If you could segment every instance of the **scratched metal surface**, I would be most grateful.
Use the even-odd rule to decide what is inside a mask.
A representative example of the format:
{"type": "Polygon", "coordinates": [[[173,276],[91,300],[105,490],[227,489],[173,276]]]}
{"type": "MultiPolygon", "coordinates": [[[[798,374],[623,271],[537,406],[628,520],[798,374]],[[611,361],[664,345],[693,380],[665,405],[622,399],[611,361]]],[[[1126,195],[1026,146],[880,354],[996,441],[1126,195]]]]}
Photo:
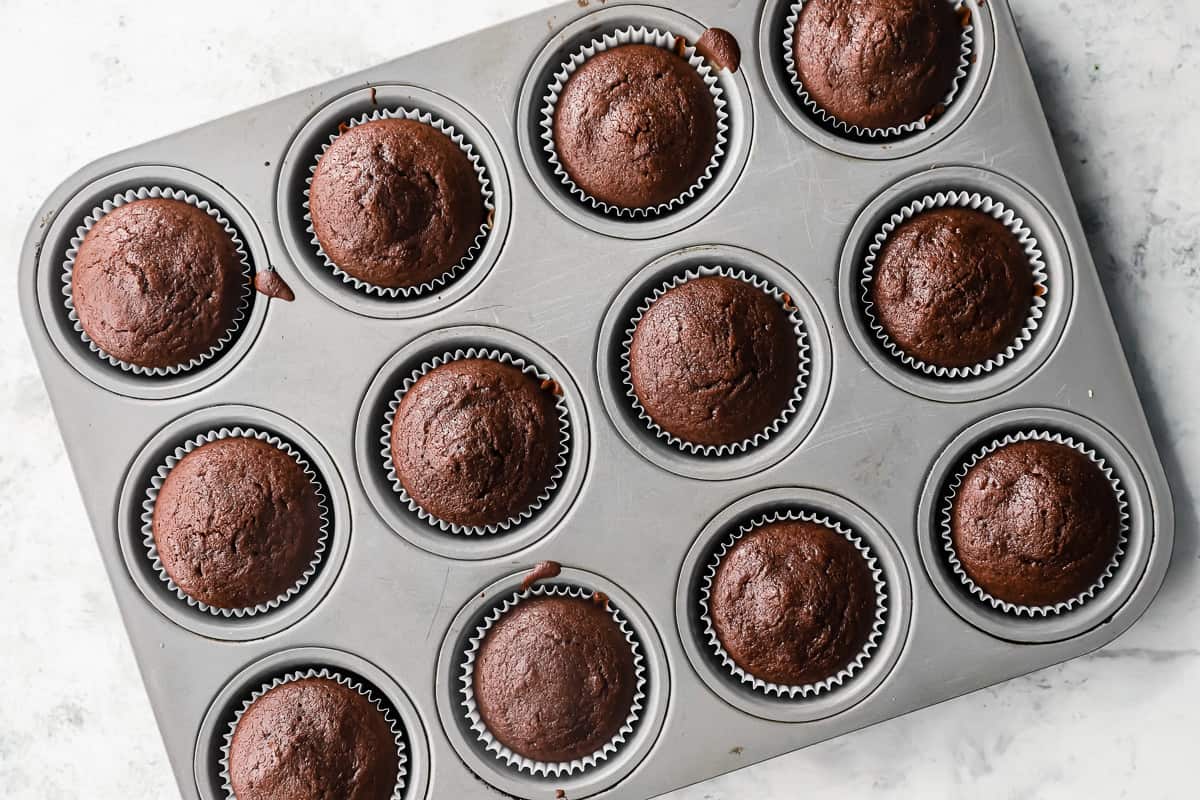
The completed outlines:
{"type": "MultiPolygon", "coordinates": [[[[519,152],[517,108],[523,80],[539,49],[573,21],[595,11],[572,2],[100,160],[71,177],[47,200],[25,242],[19,286],[26,323],[183,796],[208,796],[194,766],[202,721],[233,676],[267,659],[286,664],[301,647],[333,648],[361,660],[410,699],[424,733],[413,745],[427,762],[428,797],[485,797],[499,794],[476,778],[458,755],[437,710],[447,676],[437,671],[440,646],[462,634],[455,615],[484,588],[545,558],[604,577],[636,603],[662,646],[666,695],[656,710],[661,729],[629,776],[597,797],[648,797],[1089,652],[1113,639],[1142,615],[1161,583],[1170,555],[1174,522],[1169,493],[1004,0],[974,8],[993,38],[995,59],[977,106],[957,130],[931,149],[891,160],[855,159],[829,151],[795,130],[772,98],[756,50],[762,8],[758,3],[694,0],[685,10],[698,27],[724,26],[740,40],[753,134],[746,166],[716,210],[684,228],[652,239],[613,238],[588,230],[555,211],[535,186],[519,152]],[[794,486],[833,491],[866,509],[899,546],[912,619],[896,665],[877,690],[843,714],[805,723],[770,722],[734,708],[709,689],[686,657],[675,609],[680,567],[700,530],[725,507],[762,489],[794,486]],[[451,560],[421,549],[389,528],[370,502],[355,462],[357,417],[365,391],[384,363],[403,346],[431,330],[481,324],[517,333],[550,351],[578,387],[591,446],[579,495],[553,533],[517,553],[480,561],[451,560]],[[811,294],[829,335],[831,388],[810,435],[778,464],[743,477],[718,481],[681,477],[650,462],[625,442],[604,407],[596,361],[598,336],[611,302],[638,271],[668,253],[714,243],[745,248],[784,266],[811,294]],[[350,312],[326,298],[292,260],[277,213],[276,194],[284,152],[307,118],[335,99],[378,83],[415,84],[451,97],[477,118],[495,141],[506,167],[512,218],[495,268],[466,297],[435,313],[408,319],[379,319],[350,312]],[[917,511],[927,475],[947,444],[964,429],[997,413],[1033,408],[1070,409],[1112,432],[1130,453],[1144,487],[1138,502],[1151,531],[1145,568],[1126,603],[1085,634],[1051,644],[1015,644],[969,626],[940,598],[922,564],[918,542],[927,524],[917,511]],[[897,181],[945,164],[984,167],[1020,184],[1045,207],[1062,238],[1074,286],[1062,334],[1034,375],[995,396],[969,402],[934,402],[904,391],[873,370],[854,345],[840,308],[841,262],[848,234],[864,207],[897,181]],[[345,492],[346,559],[321,602],[301,620],[264,638],[230,642],[195,633],[170,621],[143,596],[121,556],[119,502],[131,466],[155,433],[187,413],[232,405],[257,407],[284,416],[319,443],[345,492]],[[43,321],[44,281],[61,260],[62,233],[76,224],[59,214],[83,185],[124,168],[168,164],[203,174],[235,198],[263,243],[265,258],[296,290],[296,303],[259,302],[261,326],[219,380],[176,398],[136,399],[97,387],[63,358],[43,321]]],[[[523,797],[554,797],[555,782],[518,781],[523,797]]],[[[207,764],[211,743],[200,743],[200,761],[207,764]]]]}

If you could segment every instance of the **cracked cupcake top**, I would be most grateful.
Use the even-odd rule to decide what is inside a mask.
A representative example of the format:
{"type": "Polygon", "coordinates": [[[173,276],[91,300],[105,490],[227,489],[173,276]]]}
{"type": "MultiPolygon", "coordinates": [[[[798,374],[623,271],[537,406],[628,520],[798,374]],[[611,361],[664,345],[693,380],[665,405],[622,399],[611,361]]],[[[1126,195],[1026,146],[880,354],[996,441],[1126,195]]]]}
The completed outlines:
{"type": "Polygon", "coordinates": [[[875,618],[877,594],[867,559],[850,541],[834,530],[814,522],[782,521],[762,526],[739,539],[721,560],[713,580],[709,603],[710,615],[719,640],[734,662],[751,676],[767,682],[787,686],[805,686],[835,676],[861,653],[869,640],[875,618]]]}
{"type": "Polygon", "coordinates": [[[602,51],[585,61],[568,80],[556,105],[553,130],[558,158],[572,180],[581,190],[601,201],[622,208],[646,208],[665,204],[680,197],[703,176],[714,154],[717,138],[717,113],[712,94],[695,68],[675,53],[647,44],[628,44],[602,51]]]}
{"type": "Polygon", "coordinates": [[[387,288],[417,287],[448,272],[466,256],[485,221],[485,205],[479,179],[470,158],[450,138],[429,125],[413,120],[387,118],[356,125],[343,131],[320,158],[309,189],[309,206],[313,228],[324,254],[344,272],[364,282],[387,288]]]}
{"type": "Polygon", "coordinates": [[[983,590],[997,599],[1024,606],[1049,606],[1068,601],[1090,588],[1102,577],[1116,551],[1120,534],[1120,509],[1113,487],[1098,465],[1072,447],[1054,442],[1036,440],[1011,443],[980,459],[967,473],[953,500],[951,528],[953,548],[966,574],[983,590]]]}
{"type": "Polygon", "coordinates": [[[238,800],[328,800],[389,800],[394,793],[400,766],[395,736],[385,715],[363,694],[330,678],[313,677],[285,682],[267,691],[249,706],[238,721],[229,747],[229,781],[238,800]]]}
{"type": "Polygon", "coordinates": [[[233,324],[245,280],[244,267],[235,244],[223,226],[205,211],[180,199],[146,198],[121,205],[99,219],[81,242],[72,267],[71,293],[75,313],[85,332],[103,351],[124,362],[150,369],[183,365],[213,349],[233,324]]]}
{"type": "Polygon", "coordinates": [[[689,280],[665,292],[645,312],[635,327],[629,354],[629,367],[635,396],[651,418],[662,429],[684,441],[699,445],[716,446],[741,442],[764,430],[783,414],[796,388],[800,359],[794,324],[778,300],[745,281],[723,276],[706,276],[689,280]]]}
{"type": "Polygon", "coordinates": [[[806,0],[792,35],[796,75],[813,101],[838,120],[861,127],[876,129],[910,124],[930,115],[951,90],[959,63],[963,26],[951,0],[806,0]]]}
{"type": "Polygon", "coordinates": [[[426,373],[404,395],[395,414],[391,435],[391,453],[396,473],[406,492],[422,509],[442,520],[464,526],[483,526],[502,523],[530,509],[552,481],[561,445],[561,426],[555,396],[536,379],[517,368],[488,358],[453,360],[426,373]]]}
{"type": "Polygon", "coordinates": [[[168,575],[186,595],[218,608],[247,608],[276,599],[295,586],[315,558],[322,522],[318,495],[309,476],[295,459],[268,442],[252,438],[233,437],[214,440],[188,453],[168,472],[153,506],[152,531],[159,558],[168,575]]]}
{"type": "Polygon", "coordinates": [[[923,212],[898,227],[887,239],[879,255],[869,292],[876,317],[888,336],[907,354],[931,364],[948,368],[971,366],[1003,353],[1017,338],[1030,316],[1036,282],[1028,257],[1018,239],[1005,225],[986,213],[966,208],[944,208],[923,212]]]}
{"type": "Polygon", "coordinates": [[[495,622],[482,644],[474,667],[473,686],[479,714],[494,737],[519,755],[540,762],[568,762],[598,751],[616,735],[632,709],[636,686],[634,654],[628,640],[599,596],[591,598],[549,596],[524,599],[495,622]]]}

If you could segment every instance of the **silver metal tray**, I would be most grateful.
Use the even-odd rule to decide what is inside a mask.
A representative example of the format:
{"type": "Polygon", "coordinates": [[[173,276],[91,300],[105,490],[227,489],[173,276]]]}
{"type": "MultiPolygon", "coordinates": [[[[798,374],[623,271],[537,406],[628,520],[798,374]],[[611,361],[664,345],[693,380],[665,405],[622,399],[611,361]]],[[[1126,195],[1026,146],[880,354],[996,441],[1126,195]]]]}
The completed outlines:
{"type": "Polygon", "coordinates": [[[843,139],[814,122],[795,104],[781,68],[785,1],[692,0],[684,12],[644,3],[565,4],[99,160],[63,182],[39,211],[21,256],[19,293],[29,333],[183,797],[220,797],[215,754],[234,704],[263,680],[295,666],[325,664],[355,673],[382,690],[402,718],[411,744],[408,798],[519,797],[649,797],[1086,653],[1113,640],[1146,610],[1166,574],[1175,529],[1170,495],[1004,0],[965,0],[976,25],[976,60],[959,97],[928,130],[889,145],[843,139]],[[664,28],[693,42],[710,25],[731,30],[744,50],[741,70],[720,75],[732,116],[729,152],[712,185],[679,212],[647,222],[623,222],[589,211],[561,190],[536,144],[541,91],[564,53],[601,32],[631,24],[664,28]],[[484,753],[468,734],[456,697],[458,649],[480,616],[536,562],[549,559],[567,566],[560,580],[602,589],[624,610],[645,648],[651,678],[646,710],[631,740],[600,768],[560,779],[531,778],[484,753]],[[170,379],[143,379],[110,367],[83,346],[65,318],[60,284],[63,256],[81,218],[100,200],[140,184],[194,190],[218,205],[244,237],[256,270],[275,269],[297,292],[291,305],[258,295],[241,337],[211,366],[170,379]],[[553,376],[565,390],[576,434],[571,465],[550,511],[510,535],[466,542],[421,523],[394,500],[377,463],[380,406],[414,360],[461,344],[516,348],[553,376]],[[690,457],[656,440],[632,418],[616,379],[615,349],[631,306],[665,274],[699,264],[741,267],[770,277],[792,294],[809,328],[813,370],[806,403],[781,436],[746,455],[716,460],[690,457]],[[837,515],[874,543],[893,590],[890,617],[879,652],[847,686],[808,700],[780,704],[732,682],[701,646],[692,591],[714,538],[748,513],[781,505],[803,505],[837,515]],[[358,293],[326,272],[308,244],[297,198],[317,143],[343,119],[377,105],[413,104],[441,115],[465,133],[483,156],[497,189],[494,229],[475,267],[444,291],[415,302],[389,302],[358,293]],[[325,479],[332,506],[333,536],[328,563],[312,586],[276,613],[227,621],[189,608],[163,589],[140,550],[138,514],[149,472],[177,442],[224,423],[266,427],[300,446],[325,479]],[[1050,428],[1081,437],[1113,464],[1131,503],[1130,548],[1116,577],[1097,599],[1070,613],[1039,621],[1005,616],[972,600],[950,576],[935,547],[936,496],[966,447],[1014,426],[1050,428]],[[865,243],[885,216],[911,198],[942,189],[978,190],[1013,206],[1040,239],[1054,289],[1033,345],[1010,364],[978,380],[948,382],[924,378],[893,362],[871,341],[857,304],[856,276],[865,243]]]}

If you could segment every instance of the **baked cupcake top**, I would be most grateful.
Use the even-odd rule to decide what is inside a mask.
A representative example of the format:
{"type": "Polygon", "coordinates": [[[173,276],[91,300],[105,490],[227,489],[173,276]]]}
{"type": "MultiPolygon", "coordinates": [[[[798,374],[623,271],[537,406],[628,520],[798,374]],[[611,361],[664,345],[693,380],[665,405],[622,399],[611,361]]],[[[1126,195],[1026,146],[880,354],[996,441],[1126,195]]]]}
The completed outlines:
{"type": "Polygon", "coordinates": [[[609,205],[630,209],[655,207],[679,198],[703,176],[713,156],[717,140],[717,111],[711,92],[695,68],[675,53],[653,45],[628,44],[605,50],[586,60],[568,80],[556,105],[553,126],[555,146],[560,163],[577,186],[591,196],[609,205]]]}
{"type": "Polygon", "coordinates": [[[800,356],[794,323],[778,300],[743,280],[716,275],[691,279],[671,289],[654,301],[635,326],[629,353],[629,368],[635,396],[656,425],[683,441],[712,447],[744,441],[761,432],[782,415],[797,385],[800,356]]]}
{"type": "Polygon", "coordinates": [[[228,759],[230,782],[237,800],[329,800],[389,800],[393,794],[400,770],[396,738],[385,715],[365,695],[330,678],[312,677],[285,682],[267,691],[249,706],[238,721],[231,740],[228,759]]]}
{"type": "Polygon", "coordinates": [[[847,538],[823,525],[804,521],[781,521],[762,526],[740,538],[719,562],[710,592],[709,613],[720,643],[735,663],[751,676],[773,684],[792,686],[810,685],[832,677],[853,662],[868,643],[875,620],[878,596],[870,568],[862,553],[847,538]]]}
{"type": "Polygon", "coordinates": [[[1007,445],[980,459],[967,473],[953,499],[951,525],[952,545],[965,573],[983,590],[999,600],[1028,607],[1052,606],[1073,599],[1099,582],[1116,552],[1120,535],[1121,516],[1118,501],[1110,482],[1096,463],[1068,445],[1032,439],[1007,445]]]}
{"type": "Polygon", "coordinates": [[[309,189],[309,207],[313,228],[324,254],[344,272],[366,283],[389,288],[416,287],[447,273],[466,256],[486,218],[481,184],[471,160],[450,138],[429,125],[413,120],[388,118],[352,126],[343,131],[320,158],[309,189]]]}
{"type": "Polygon", "coordinates": [[[205,211],[181,200],[149,197],[121,205],[100,218],[87,233],[75,256],[71,279],[72,305],[84,331],[101,350],[124,362],[146,368],[164,368],[185,364],[211,350],[232,327],[246,281],[245,269],[236,246],[224,227],[205,211]]]}
{"type": "Polygon", "coordinates": [[[813,102],[838,120],[863,128],[878,129],[915,123],[934,112],[952,88],[960,60],[963,26],[950,0],[806,0],[792,35],[796,75],[813,102]]]}
{"type": "Polygon", "coordinates": [[[188,596],[218,608],[248,608],[281,597],[298,582],[315,558],[322,524],[318,495],[311,480],[297,461],[270,443],[251,438],[231,437],[204,444],[184,456],[167,475],[155,500],[152,518],[152,533],[161,564],[177,586],[188,596]]]}
{"type": "Polygon", "coordinates": [[[448,362],[424,374],[404,395],[396,411],[391,432],[391,454],[397,476],[413,502],[438,519],[464,526],[484,526],[502,523],[530,509],[552,482],[561,447],[561,425],[554,394],[537,380],[516,367],[483,357],[448,362]]]}
{"type": "Polygon", "coordinates": [[[904,352],[927,363],[948,368],[973,366],[1003,353],[1017,339],[1030,316],[1035,290],[1035,277],[1027,254],[1014,234],[992,215],[966,208],[942,208],[921,213],[899,226],[887,239],[878,256],[869,294],[876,318],[892,341],[904,352]]]}
{"type": "Polygon", "coordinates": [[[474,667],[473,688],[479,714],[492,736],[519,755],[536,761],[552,763],[572,761],[598,751],[615,736],[631,712],[636,686],[635,660],[631,645],[605,605],[597,599],[539,595],[519,602],[492,626],[481,646],[474,667]]]}

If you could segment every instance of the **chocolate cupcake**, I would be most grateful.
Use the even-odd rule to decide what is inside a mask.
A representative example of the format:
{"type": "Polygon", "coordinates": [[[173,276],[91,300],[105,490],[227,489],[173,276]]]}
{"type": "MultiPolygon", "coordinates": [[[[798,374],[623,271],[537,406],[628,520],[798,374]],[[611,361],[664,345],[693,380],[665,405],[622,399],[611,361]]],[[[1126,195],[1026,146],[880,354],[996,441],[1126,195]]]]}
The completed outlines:
{"type": "Polygon", "coordinates": [[[952,490],[947,515],[946,545],[960,575],[987,599],[1008,605],[1006,610],[1044,608],[1062,610],[1082,602],[1109,578],[1123,547],[1125,529],[1123,503],[1105,466],[1069,441],[1047,435],[1022,435],[992,446],[973,461],[952,490]]]}
{"type": "Polygon", "coordinates": [[[707,270],[674,280],[649,303],[635,321],[627,348],[627,383],[632,400],[649,423],[689,450],[708,452],[710,448],[746,447],[769,435],[795,409],[806,371],[805,347],[798,317],[783,306],[787,299],[777,295],[761,281],[741,272],[707,270]]]}
{"type": "Polygon", "coordinates": [[[147,542],[162,576],[183,596],[216,611],[224,610],[248,613],[274,607],[297,592],[311,577],[324,550],[326,531],[322,502],[313,475],[280,440],[266,441],[249,432],[245,435],[210,434],[189,444],[182,458],[172,459],[158,488],[151,490],[146,519],[147,542]]]}
{"type": "MultiPolygon", "coordinates": [[[[913,216],[905,221],[903,213],[893,218],[894,229],[876,238],[883,243],[870,257],[864,282],[866,309],[876,333],[888,349],[911,366],[945,377],[961,377],[994,367],[1011,357],[1030,338],[1046,300],[1040,253],[1019,220],[1003,221],[994,214],[963,205],[931,206],[931,199],[908,207],[913,216]]],[[[990,210],[1010,219],[1003,207],[994,203],[990,210]]]]}
{"type": "Polygon", "coordinates": [[[163,374],[197,366],[230,340],[249,294],[248,269],[233,228],[215,218],[206,202],[169,190],[155,190],[155,197],[145,190],[116,197],[110,209],[93,221],[72,255],[68,253],[69,307],[71,317],[86,340],[114,364],[142,372],[163,374]]]}
{"type": "Polygon", "coordinates": [[[402,494],[420,513],[459,532],[496,532],[528,518],[547,500],[565,465],[565,412],[559,404],[554,383],[493,352],[468,351],[463,358],[451,353],[418,371],[412,384],[403,390],[388,427],[386,466],[402,494]]]}
{"type": "Polygon", "coordinates": [[[805,0],[795,5],[785,53],[791,76],[806,103],[823,112],[827,122],[838,122],[859,132],[902,132],[934,115],[953,95],[964,68],[964,23],[951,0],[805,0]]]}
{"type": "Polygon", "coordinates": [[[323,256],[339,271],[362,287],[372,287],[377,291],[413,290],[443,282],[462,266],[475,249],[487,217],[484,189],[472,150],[441,123],[429,117],[400,118],[381,114],[341,130],[319,158],[309,186],[307,203],[313,234],[323,256]]]}
{"type": "Polygon", "coordinates": [[[830,688],[855,671],[873,648],[881,621],[882,596],[876,584],[874,561],[848,532],[824,518],[807,515],[775,516],[747,527],[715,557],[703,602],[711,643],[742,680],[775,694],[806,695],[830,688]]]}
{"type": "Polygon", "coordinates": [[[402,745],[398,728],[366,688],[348,679],[325,672],[290,676],[254,698],[238,716],[223,757],[227,792],[238,800],[323,800],[334,797],[346,800],[392,800],[401,794],[403,770],[402,745]]]}
{"type": "Polygon", "coordinates": [[[720,90],[706,63],[690,47],[676,48],[676,37],[640,29],[626,29],[591,43],[565,65],[552,86],[545,106],[543,127],[553,163],[561,178],[580,196],[605,211],[657,213],[684,202],[711,176],[723,152],[725,117],[720,90]]]}
{"type": "Polygon", "coordinates": [[[506,607],[491,620],[474,656],[469,686],[478,723],[477,732],[514,754],[521,766],[544,765],[537,771],[558,774],[594,764],[614,749],[640,708],[640,683],[638,657],[630,637],[602,595],[586,596],[557,587],[538,589],[506,607]]]}

